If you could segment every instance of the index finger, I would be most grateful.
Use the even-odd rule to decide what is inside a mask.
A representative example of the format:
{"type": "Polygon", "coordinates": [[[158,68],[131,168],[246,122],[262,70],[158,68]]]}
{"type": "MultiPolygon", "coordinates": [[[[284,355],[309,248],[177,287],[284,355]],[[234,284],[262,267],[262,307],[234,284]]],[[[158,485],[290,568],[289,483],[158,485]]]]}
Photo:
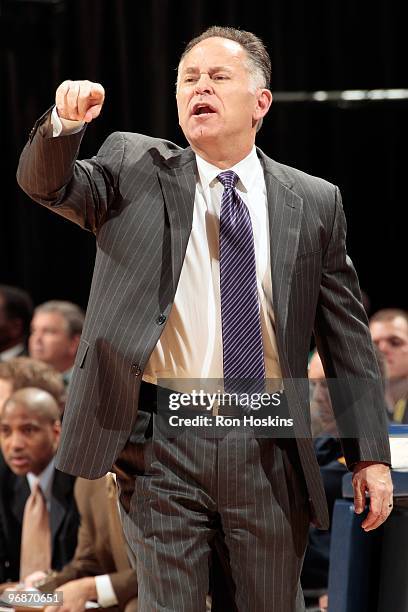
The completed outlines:
{"type": "Polygon", "coordinates": [[[377,523],[380,524],[379,521],[381,519],[381,515],[384,499],[380,494],[375,494],[370,497],[369,512],[367,516],[364,520],[361,526],[365,530],[370,530],[374,528],[374,525],[378,526],[377,523]]]}

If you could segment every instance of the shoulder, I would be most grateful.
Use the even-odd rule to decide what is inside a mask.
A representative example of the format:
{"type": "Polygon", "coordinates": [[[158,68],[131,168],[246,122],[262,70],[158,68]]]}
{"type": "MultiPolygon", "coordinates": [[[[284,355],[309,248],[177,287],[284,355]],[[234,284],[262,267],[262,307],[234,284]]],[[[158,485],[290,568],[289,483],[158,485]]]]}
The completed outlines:
{"type": "Polygon", "coordinates": [[[76,476],[71,475],[63,472],[55,468],[54,471],[52,486],[53,495],[57,494],[57,496],[61,495],[72,496],[73,491],[76,479],[76,476]]]}
{"type": "Polygon", "coordinates": [[[8,466],[0,452],[0,493],[2,496],[8,491],[14,488],[19,485],[21,486],[28,482],[26,476],[17,476],[8,466]]]}
{"type": "Polygon", "coordinates": [[[264,168],[265,175],[271,175],[273,179],[290,189],[300,197],[308,200],[323,201],[327,204],[328,199],[334,202],[338,189],[336,185],[320,177],[315,176],[293,167],[280,163],[265,155],[262,151],[257,150],[264,168]]]}
{"type": "Polygon", "coordinates": [[[107,491],[107,486],[105,477],[100,478],[93,480],[85,479],[87,478],[78,477],[76,480],[74,490],[75,496],[78,500],[89,499],[95,495],[103,493],[107,491]]]}
{"type": "Polygon", "coordinates": [[[183,149],[174,143],[168,140],[156,138],[137,133],[129,132],[114,132],[105,140],[98,153],[98,157],[109,155],[110,157],[120,150],[124,158],[131,158],[134,163],[139,158],[144,158],[148,153],[153,161],[157,157],[161,157],[165,160],[167,160],[183,151],[183,149]]]}

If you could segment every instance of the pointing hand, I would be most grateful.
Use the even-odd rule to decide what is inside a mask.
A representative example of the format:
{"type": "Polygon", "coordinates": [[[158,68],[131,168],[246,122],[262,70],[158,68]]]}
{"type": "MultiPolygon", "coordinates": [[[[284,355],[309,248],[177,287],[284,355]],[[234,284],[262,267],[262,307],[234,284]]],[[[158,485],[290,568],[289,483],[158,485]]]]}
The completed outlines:
{"type": "Polygon", "coordinates": [[[101,84],[92,82],[87,80],[81,81],[75,81],[67,80],[60,84],[56,92],[56,103],[58,114],[61,118],[65,119],[89,122],[99,116],[105,97],[105,91],[101,84]]]}

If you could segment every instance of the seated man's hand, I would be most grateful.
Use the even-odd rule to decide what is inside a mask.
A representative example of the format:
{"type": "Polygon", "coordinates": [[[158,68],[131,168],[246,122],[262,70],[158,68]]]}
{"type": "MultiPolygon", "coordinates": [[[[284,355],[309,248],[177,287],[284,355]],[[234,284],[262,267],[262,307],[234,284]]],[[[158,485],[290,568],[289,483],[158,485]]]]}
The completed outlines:
{"type": "Polygon", "coordinates": [[[35,583],[39,580],[41,580],[47,576],[46,572],[40,571],[36,571],[29,575],[24,579],[24,588],[36,587],[35,583]]]}
{"type": "Polygon", "coordinates": [[[57,607],[53,606],[48,606],[45,608],[45,612],[83,612],[87,601],[97,599],[96,585],[94,577],[88,577],[68,582],[61,586],[59,586],[57,590],[62,593],[63,604],[57,607]]]}
{"type": "Polygon", "coordinates": [[[388,517],[392,510],[393,500],[393,487],[389,467],[381,463],[367,462],[369,461],[356,463],[354,469],[353,480],[355,513],[359,514],[364,511],[365,503],[365,493],[368,492],[370,497],[369,513],[362,524],[362,528],[366,531],[371,531],[381,525],[388,517]]]}

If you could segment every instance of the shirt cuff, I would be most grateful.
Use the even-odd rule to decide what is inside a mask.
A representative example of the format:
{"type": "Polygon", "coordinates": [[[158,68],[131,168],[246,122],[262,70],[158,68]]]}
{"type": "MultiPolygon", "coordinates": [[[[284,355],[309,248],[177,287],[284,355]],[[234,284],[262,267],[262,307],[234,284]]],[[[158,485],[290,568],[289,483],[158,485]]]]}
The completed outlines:
{"type": "Polygon", "coordinates": [[[102,607],[108,607],[113,606],[118,604],[118,601],[112,586],[111,580],[108,574],[103,575],[95,576],[95,580],[97,595],[97,600],[98,604],[102,607]]]}
{"type": "Polygon", "coordinates": [[[64,119],[59,117],[56,106],[54,106],[51,115],[51,123],[53,131],[53,137],[57,137],[61,135],[69,135],[74,134],[80,131],[83,127],[85,122],[84,121],[80,121],[64,119]]]}

